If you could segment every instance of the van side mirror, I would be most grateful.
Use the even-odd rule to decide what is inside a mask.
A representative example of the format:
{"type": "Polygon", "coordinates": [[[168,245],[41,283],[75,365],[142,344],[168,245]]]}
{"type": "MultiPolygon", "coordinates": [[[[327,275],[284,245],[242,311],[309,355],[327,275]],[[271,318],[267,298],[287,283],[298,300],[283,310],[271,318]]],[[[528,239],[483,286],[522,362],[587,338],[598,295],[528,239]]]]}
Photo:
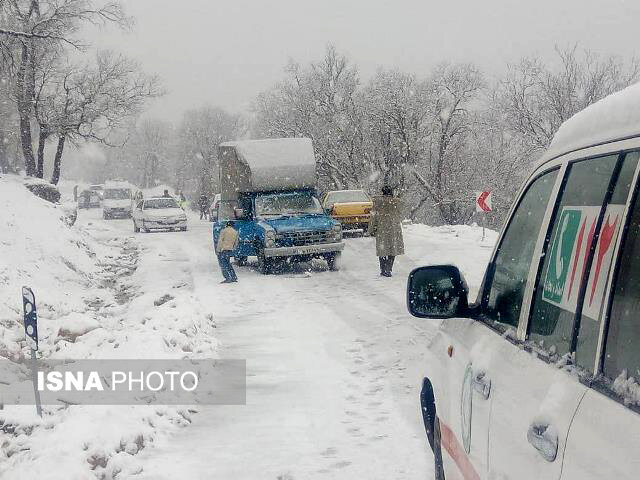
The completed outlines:
{"type": "Polygon", "coordinates": [[[449,265],[420,267],[412,271],[408,277],[407,290],[407,308],[412,315],[421,318],[448,318],[468,315],[468,288],[466,282],[457,267],[449,265]]]}

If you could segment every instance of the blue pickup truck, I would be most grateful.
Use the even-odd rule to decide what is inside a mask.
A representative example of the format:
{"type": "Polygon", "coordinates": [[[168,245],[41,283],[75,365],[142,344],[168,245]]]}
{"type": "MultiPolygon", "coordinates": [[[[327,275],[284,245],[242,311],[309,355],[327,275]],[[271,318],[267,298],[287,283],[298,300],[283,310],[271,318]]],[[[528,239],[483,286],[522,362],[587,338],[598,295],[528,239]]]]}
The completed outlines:
{"type": "Polygon", "coordinates": [[[300,262],[318,258],[324,258],[331,270],[337,270],[339,256],[344,247],[341,225],[325,213],[316,195],[316,163],[311,140],[304,138],[286,138],[229,142],[221,144],[219,150],[219,171],[221,192],[217,220],[213,227],[213,240],[216,245],[221,228],[230,220],[239,234],[239,242],[233,256],[240,265],[245,264],[248,256],[257,256],[260,273],[271,274],[284,262],[300,262]]]}

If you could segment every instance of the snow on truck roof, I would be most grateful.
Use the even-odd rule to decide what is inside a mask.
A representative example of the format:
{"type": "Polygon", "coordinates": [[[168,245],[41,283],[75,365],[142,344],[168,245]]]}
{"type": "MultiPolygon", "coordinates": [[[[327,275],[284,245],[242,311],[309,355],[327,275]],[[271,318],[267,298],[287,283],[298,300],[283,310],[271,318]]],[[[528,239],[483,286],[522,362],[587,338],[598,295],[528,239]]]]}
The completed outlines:
{"type": "Polygon", "coordinates": [[[235,151],[236,160],[247,170],[245,179],[237,185],[237,191],[259,191],[276,190],[284,188],[302,188],[315,186],[316,180],[316,163],[311,138],[281,138],[275,139],[252,140],[225,142],[220,145],[223,156],[227,156],[229,150],[235,151]]]}
{"type": "Polygon", "coordinates": [[[640,83],[636,83],[616,93],[612,94],[580,111],[561,125],[554,137],[548,149],[541,159],[541,164],[566,153],[580,149],[624,139],[640,136],[640,83]]]}

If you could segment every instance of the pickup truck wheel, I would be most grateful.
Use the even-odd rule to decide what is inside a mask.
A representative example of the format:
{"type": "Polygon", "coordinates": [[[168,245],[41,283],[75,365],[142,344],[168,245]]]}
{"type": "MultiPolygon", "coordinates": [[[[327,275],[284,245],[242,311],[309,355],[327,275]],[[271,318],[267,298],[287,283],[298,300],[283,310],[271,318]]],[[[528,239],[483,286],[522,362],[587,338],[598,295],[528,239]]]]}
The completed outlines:
{"type": "Polygon", "coordinates": [[[271,259],[265,257],[263,251],[259,251],[257,256],[258,262],[258,269],[261,274],[267,275],[272,273],[272,263],[271,259]]]}
{"type": "Polygon", "coordinates": [[[339,269],[339,264],[338,266],[339,260],[341,255],[340,252],[335,252],[333,253],[327,254],[325,258],[327,262],[328,266],[331,271],[338,271],[339,269]]]}

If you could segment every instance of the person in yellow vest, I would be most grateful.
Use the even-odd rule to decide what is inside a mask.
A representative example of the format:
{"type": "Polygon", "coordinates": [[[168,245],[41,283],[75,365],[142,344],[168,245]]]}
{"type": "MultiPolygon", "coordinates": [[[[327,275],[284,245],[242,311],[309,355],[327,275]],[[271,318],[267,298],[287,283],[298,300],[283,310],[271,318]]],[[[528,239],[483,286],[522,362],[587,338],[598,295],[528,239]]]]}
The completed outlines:
{"type": "Polygon", "coordinates": [[[230,257],[233,256],[233,252],[237,246],[238,240],[238,233],[233,227],[233,222],[229,221],[220,233],[216,247],[216,253],[221,270],[225,279],[222,283],[233,283],[237,282],[237,277],[233,267],[230,261],[230,257]]]}
{"type": "Polygon", "coordinates": [[[184,210],[186,209],[187,205],[187,201],[183,193],[181,192],[179,193],[178,202],[179,206],[184,210]]]}

